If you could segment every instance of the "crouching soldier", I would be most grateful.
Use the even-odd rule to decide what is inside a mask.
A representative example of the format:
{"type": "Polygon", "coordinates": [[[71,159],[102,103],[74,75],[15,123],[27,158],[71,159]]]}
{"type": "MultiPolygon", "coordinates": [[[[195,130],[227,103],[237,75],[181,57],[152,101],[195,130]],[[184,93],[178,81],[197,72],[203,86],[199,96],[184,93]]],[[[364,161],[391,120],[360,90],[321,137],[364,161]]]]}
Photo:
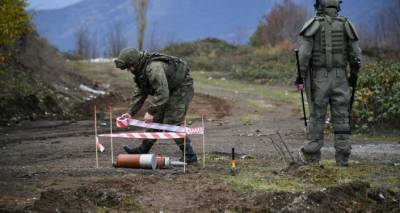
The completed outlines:
{"type": "Polygon", "coordinates": [[[308,143],[303,146],[299,153],[301,158],[305,163],[312,164],[319,164],[321,153],[320,151],[324,141],[324,127],[327,111],[328,104],[330,105],[331,119],[334,128],[335,140],[334,146],[336,151],[335,158],[338,166],[347,166],[349,157],[351,152],[349,113],[351,94],[349,84],[354,90],[355,84],[354,80],[360,68],[361,55],[361,51],[358,44],[358,36],[353,26],[347,18],[338,15],[341,0],[316,0],[315,7],[317,11],[317,15],[306,23],[300,33],[301,39],[301,43],[299,51],[299,57],[300,69],[302,77],[297,80],[298,89],[303,89],[304,84],[302,79],[305,78],[305,87],[310,108],[310,121],[308,127],[308,143]],[[348,79],[348,73],[346,68],[350,64],[350,79],[348,79]]]}
{"type": "MultiPolygon", "coordinates": [[[[193,80],[186,62],[178,58],[161,54],[144,52],[133,48],[128,48],[121,51],[120,55],[115,61],[116,67],[122,70],[126,70],[134,75],[134,79],[136,86],[130,107],[127,113],[122,116],[134,116],[140,110],[148,95],[153,96],[153,100],[144,116],[144,120],[149,123],[153,122],[174,125],[181,125],[183,121],[194,93],[193,80]]],[[[131,148],[125,145],[123,148],[129,154],[141,154],[148,153],[156,141],[155,139],[144,139],[139,147],[131,148]]],[[[190,143],[190,139],[186,136],[186,162],[192,163],[197,161],[197,157],[190,143]]],[[[182,152],[184,151],[184,138],[174,140],[182,152]]],[[[157,131],[148,129],[148,132],[157,131]]]]}

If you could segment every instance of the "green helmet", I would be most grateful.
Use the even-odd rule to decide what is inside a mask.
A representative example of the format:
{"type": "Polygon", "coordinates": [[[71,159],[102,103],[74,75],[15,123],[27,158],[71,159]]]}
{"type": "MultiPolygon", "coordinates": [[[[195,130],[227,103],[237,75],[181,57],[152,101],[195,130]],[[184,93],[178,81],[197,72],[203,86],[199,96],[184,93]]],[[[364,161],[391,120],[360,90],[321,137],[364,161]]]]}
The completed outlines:
{"type": "Polygon", "coordinates": [[[116,67],[122,70],[126,69],[129,66],[136,66],[140,60],[142,53],[136,49],[134,48],[126,48],[121,51],[117,59],[114,60],[116,67]]]}
{"type": "Polygon", "coordinates": [[[316,0],[316,4],[315,2],[314,6],[317,11],[323,11],[328,8],[336,8],[338,12],[341,10],[340,5],[343,2],[340,0],[316,0]]]}

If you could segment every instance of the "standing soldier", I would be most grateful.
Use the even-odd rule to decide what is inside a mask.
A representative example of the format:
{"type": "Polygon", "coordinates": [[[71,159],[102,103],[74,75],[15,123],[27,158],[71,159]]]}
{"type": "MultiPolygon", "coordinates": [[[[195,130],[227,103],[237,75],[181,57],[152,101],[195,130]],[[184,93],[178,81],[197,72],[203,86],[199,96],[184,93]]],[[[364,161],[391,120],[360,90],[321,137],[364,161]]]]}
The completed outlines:
{"type": "Polygon", "coordinates": [[[299,50],[299,59],[301,75],[296,81],[299,90],[306,89],[310,112],[310,120],[308,128],[308,143],[303,146],[299,152],[300,159],[306,164],[319,165],[321,154],[320,150],[323,145],[324,135],[324,127],[328,104],[330,105],[331,115],[331,121],[334,127],[335,141],[334,146],[336,151],[335,156],[337,166],[348,166],[348,159],[351,152],[350,135],[351,137],[350,114],[349,114],[351,94],[349,84],[354,88],[357,74],[360,67],[361,55],[361,50],[358,44],[358,36],[354,27],[346,17],[338,16],[341,1],[337,0],[316,0],[315,8],[317,11],[317,15],[305,23],[300,33],[301,38],[301,42],[299,50]],[[346,68],[350,64],[350,77],[348,80],[348,73],[346,68]],[[305,79],[305,87],[304,86],[303,79],[305,79]]]}
{"type": "MultiPolygon", "coordinates": [[[[190,75],[189,69],[183,60],[170,56],[154,53],[150,53],[139,51],[133,48],[128,48],[121,51],[120,55],[115,61],[116,67],[122,70],[127,69],[127,71],[133,74],[136,85],[135,91],[132,100],[132,102],[127,113],[122,116],[126,117],[130,117],[134,115],[140,110],[148,95],[150,95],[154,97],[144,117],[145,122],[153,122],[175,125],[181,125],[193,96],[194,95],[193,80],[190,75]]],[[[135,148],[123,147],[128,154],[141,154],[148,153],[156,140],[152,139],[145,139],[140,146],[135,148]]],[[[190,144],[190,140],[187,136],[186,141],[186,162],[192,163],[197,161],[197,156],[190,144]]],[[[184,151],[184,139],[174,139],[182,152],[184,151]]],[[[147,130],[151,132],[156,130],[147,130]]]]}

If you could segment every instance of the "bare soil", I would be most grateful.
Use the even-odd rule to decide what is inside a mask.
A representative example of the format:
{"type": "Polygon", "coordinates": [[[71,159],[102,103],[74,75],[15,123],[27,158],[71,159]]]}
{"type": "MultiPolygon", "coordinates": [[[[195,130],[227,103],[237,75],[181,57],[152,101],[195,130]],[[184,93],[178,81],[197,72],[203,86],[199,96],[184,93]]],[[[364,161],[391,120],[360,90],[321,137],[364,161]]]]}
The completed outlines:
{"type": "MultiPolygon", "coordinates": [[[[113,105],[113,117],[125,112],[128,105],[131,86],[127,81],[118,80],[115,74],[102,73],[96,80],[108,91],[109,95],[83,103],[76,108],[77,120],[22,122],[16,126],[0,128],[0,211],[5,212],[391,212],[399,212],[399,186],[391,190],[372,187],[370,183],[357,181],[338,185],[331,185],[319,190],[306,190],[302,192],[266,191],[237,187],[229,181],[230,150],[234,146],[238,156],[238,169],[240,173],[241,161],[260,168],[273,168],[277,164],[283,164],[284,160],[274,147],[270,139],[278,141],[276,132],[280,133],[287,145],[290,153],[295,157],[299,147],[303,144],[305,137],[299,109],[291,104],[252,94],[196,84],[196,93],[188,115],[188,123],[194,127],[201,126],[201,114],[205,114],[206,140],[206,165],[204,169],[201,158],[197,164],[187,166],[186,174],[181,167],[161,170],[121,169],[112,167],[109,139],[100,139],[106,148],[105,152],[99,154],[99,168],[96,168],[94,126],[92,109],[95,102],[98,109],[98,123],[99,133],[107,133],[109,129],[108,106],[113,105]],[[260,101],[265,104],[256,108],[250,105],[251,99],[260,101]],[[241,117],[252,114],[254,119],[244,121],[241,117]]],[[[359,162],[395,165],[400,161],[400,145],[395,141],[384,142],[359,139],[354,141],[352,160],[359,162]],[[387,146],[391,148],[386,153],[372,145],[387,146]]],[[[150,152],[178,159],[181,154],[177,146],[171,141],[158,141],[150,152]]],[[[125,152],[120,148],[124,143],[133,146],[140,144],[139,140],[114,139],[114,157],[125,152]]],[[[290,179],[302,175],[298,165],[281,171],[277,170],[275,175],[284,175],[290,179]]],[[[333,159],[334,153],[331,136],[327,134],[327,142],[323,151],[323,159],[333,159]]],[[[192,142],[195,150],[202,159],[202,136],[192,136],[192,142]]],[[[144,111],[138,115],[139,120],[144,111]]],[[[131,127],[138,132],[143,131],[131,127]]],[[[120,131],[114,126],[114,131],[120,131]]]]}

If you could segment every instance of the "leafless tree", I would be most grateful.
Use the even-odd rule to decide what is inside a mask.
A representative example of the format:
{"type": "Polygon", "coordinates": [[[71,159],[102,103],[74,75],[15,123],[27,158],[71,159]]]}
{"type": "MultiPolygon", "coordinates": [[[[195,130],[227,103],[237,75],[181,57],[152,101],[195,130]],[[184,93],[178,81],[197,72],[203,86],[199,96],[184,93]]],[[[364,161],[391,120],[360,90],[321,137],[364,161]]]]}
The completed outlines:
{"type": "Polygon", "coordinates": [[[377,39],[377,43],[378,47],[394,50],[400,50],[400,15],[399,11],[400,5],[400,0],[391,0],[387,2],[387,6],[380,11],[377,16],[376,33],[377,39]]]}
{"type": "Polygon", "coordinates": [[[121,50],[127,47],[127,41],[123,34],[122,27],[121,23],[117,21],[113,23],[113,25],[109,28],[112,29],[108,32],[106,42],[107,40],[107,46],[108,50],[107,51],[107,55],[113,57],[117,57],[121,50]]]}
{"type": "Polygon", "coordinates": [[[309,15],[309,12],[306,6],[300,4],[296,4],[293,0],[283,0],[283,2],[275,5],[270,12],[261,23],[261,39],[262,39],[261,43],[270,45],[275,46],[281,42],[288,41],[292,43],[295,43],[298,37],[298,33],[309,15]]]}
{"type": "Polygon", "coordinates": [[[137,42],[138,48],[140,50],[144,49],[143,48],[144,35],[147,25],[147,11],[149,3],[149,0],[132,0],[132,4],[134,8],[136,17],[137,38],[137,42]]]}
{"type": "Polygon", "coordinates": [[[91,54],[91,43],[89,37],[89,32],[86,26],[87,25],[81,25],[76,34],[76,52],[79,57],[86,58],[90,58],[91,54]]]}
{"type": "Polygon", "coordinates": [[[156,28],[153,26],[148,42],[147,48],[150,50],[154,51],[160,48],[160,46],[156,37],[156,28]]]}
{"type": "Polygon", "coordinates": [[[93,32],[95,33],[92,33],[90,43],[90,56],[91,58],[95,58],[99,55],[98,52],[98,36],[97,32],[93,32]]]}

